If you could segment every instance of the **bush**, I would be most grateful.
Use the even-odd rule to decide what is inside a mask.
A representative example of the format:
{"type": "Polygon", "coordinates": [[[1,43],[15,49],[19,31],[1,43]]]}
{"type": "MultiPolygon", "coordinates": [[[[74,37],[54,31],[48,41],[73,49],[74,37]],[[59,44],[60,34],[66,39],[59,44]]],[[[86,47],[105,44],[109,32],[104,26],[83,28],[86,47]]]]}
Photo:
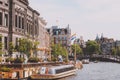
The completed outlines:
{"type": "Polygon", "coordinates": [[[52,61],[58,61],[57,58],[53,57],[52,56],[52,61]]]}
{"type": "Polygon", "coordinates": [[[30,57],[28,60],[28,62],[39,62],[40,61],[39,58],[34,57],[30,57]]]}
{"type": "Polygon", "coordinates": [[[16,58],[14,61],[14,63],[23,63],[25,59],[23,58],[16,58]]]}
{"type": "Polygon", "coordinates": [[[8,58],[7,57],[6,62],[12,62],[10,63],[14,62],[14,58],[8,58]]]}
{"type": "Polygon", "coordinates": [[[10,68],[6,67],[2,67],[0,70],[0,71],[5,72],[10,72],[12,70],[10,68]]]}

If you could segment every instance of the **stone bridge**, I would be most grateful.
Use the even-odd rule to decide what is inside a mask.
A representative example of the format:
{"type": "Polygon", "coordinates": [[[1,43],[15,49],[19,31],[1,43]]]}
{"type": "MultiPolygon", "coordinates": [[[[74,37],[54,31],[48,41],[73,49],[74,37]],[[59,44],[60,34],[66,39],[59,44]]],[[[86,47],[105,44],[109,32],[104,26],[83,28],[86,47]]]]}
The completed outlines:
{"type": "MultiPolygon", "coordinates": [[[[80,56],[76,58],[80,60],[85,59],[90,59],[90,61],[95,61],[96,60],[106,62],[113,62],[120,63],[120,56],[116,56],[108,55],[93,55],[91,56],[88,55],[84,56],[80,56]]],[[[73,57],[68,57],[72,60],[73,60],[73,57]]]]}

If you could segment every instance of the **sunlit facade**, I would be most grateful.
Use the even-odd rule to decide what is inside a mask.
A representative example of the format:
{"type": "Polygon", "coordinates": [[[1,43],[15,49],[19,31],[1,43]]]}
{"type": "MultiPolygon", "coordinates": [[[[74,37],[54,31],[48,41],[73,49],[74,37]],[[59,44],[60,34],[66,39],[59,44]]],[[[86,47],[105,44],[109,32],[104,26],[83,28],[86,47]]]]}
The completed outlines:
{"type": "MultiPolygon", "coordinates": [[[[2,48],[5,53],[8,53],[9,46],[9,42],[11,42],[15,45],[19,44],[18,43],[18,40],[24,38],[30,39],[32,41],[37,41],[41,44],[38,45],[38,49],[40,45],[40,48],[45,48],[45,49],[41,51],[44,51],[44,55],[46,52],[48,48],[49,50],[49,35],[47,35],[46,30],[44,27],[45,27],[47,23],[46,22],[42,17],[41,19],[39,12],[38,12],[29,6],[29,4],[28,0],[0,0],[0,34],[2,37],[1,36],[0,40],[3,44],[3,48],[2,48]],[[46,47],[46,41],[48,45],[46,47]],[[47,38],[47,39],[44,38],[48,37],[47,38]]],[[[42,54],[40,53],[38,52],[38,54],[42,54]]]]}

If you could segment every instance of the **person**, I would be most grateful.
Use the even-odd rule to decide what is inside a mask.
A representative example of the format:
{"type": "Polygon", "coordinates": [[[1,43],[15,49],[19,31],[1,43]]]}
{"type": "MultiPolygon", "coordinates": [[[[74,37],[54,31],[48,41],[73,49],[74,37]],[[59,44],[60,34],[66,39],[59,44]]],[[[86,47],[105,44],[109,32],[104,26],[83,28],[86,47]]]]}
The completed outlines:
{"type": "Polygon", "coordinates": [[[62,56],[60,54],[58,57],[58,61],[61,62],[63,62],[62,56]]]}

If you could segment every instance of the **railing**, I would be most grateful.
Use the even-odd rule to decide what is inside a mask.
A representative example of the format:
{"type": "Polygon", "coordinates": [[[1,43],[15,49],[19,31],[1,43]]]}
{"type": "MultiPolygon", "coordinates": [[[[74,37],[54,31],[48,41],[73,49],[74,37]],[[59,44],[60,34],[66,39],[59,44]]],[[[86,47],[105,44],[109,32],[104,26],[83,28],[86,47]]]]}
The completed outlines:
{"type": "Polygon", "coordinates": [[[87,58],[91,59],[95,58],[93,59],[101,59],[102,61],[106,60],[112,62],[119,62],[120,64],[120,56],[107,55],[91,55],[93,56],[86,55],[88,56],[83,56],[79,57],[79,59],[83,59],[87,58]]]}
{"type": "Polygon", "coordinates": [[[35,67],[42,66],[53,65],[64,64],[61,62],[47,62],[43,63],[44,62],[40,63],[16,63],[12,64],[14,63],[8,64],[9,63],[0,64],[0,67],[6,66],[10,68],[24,68],[35,67]]]}

